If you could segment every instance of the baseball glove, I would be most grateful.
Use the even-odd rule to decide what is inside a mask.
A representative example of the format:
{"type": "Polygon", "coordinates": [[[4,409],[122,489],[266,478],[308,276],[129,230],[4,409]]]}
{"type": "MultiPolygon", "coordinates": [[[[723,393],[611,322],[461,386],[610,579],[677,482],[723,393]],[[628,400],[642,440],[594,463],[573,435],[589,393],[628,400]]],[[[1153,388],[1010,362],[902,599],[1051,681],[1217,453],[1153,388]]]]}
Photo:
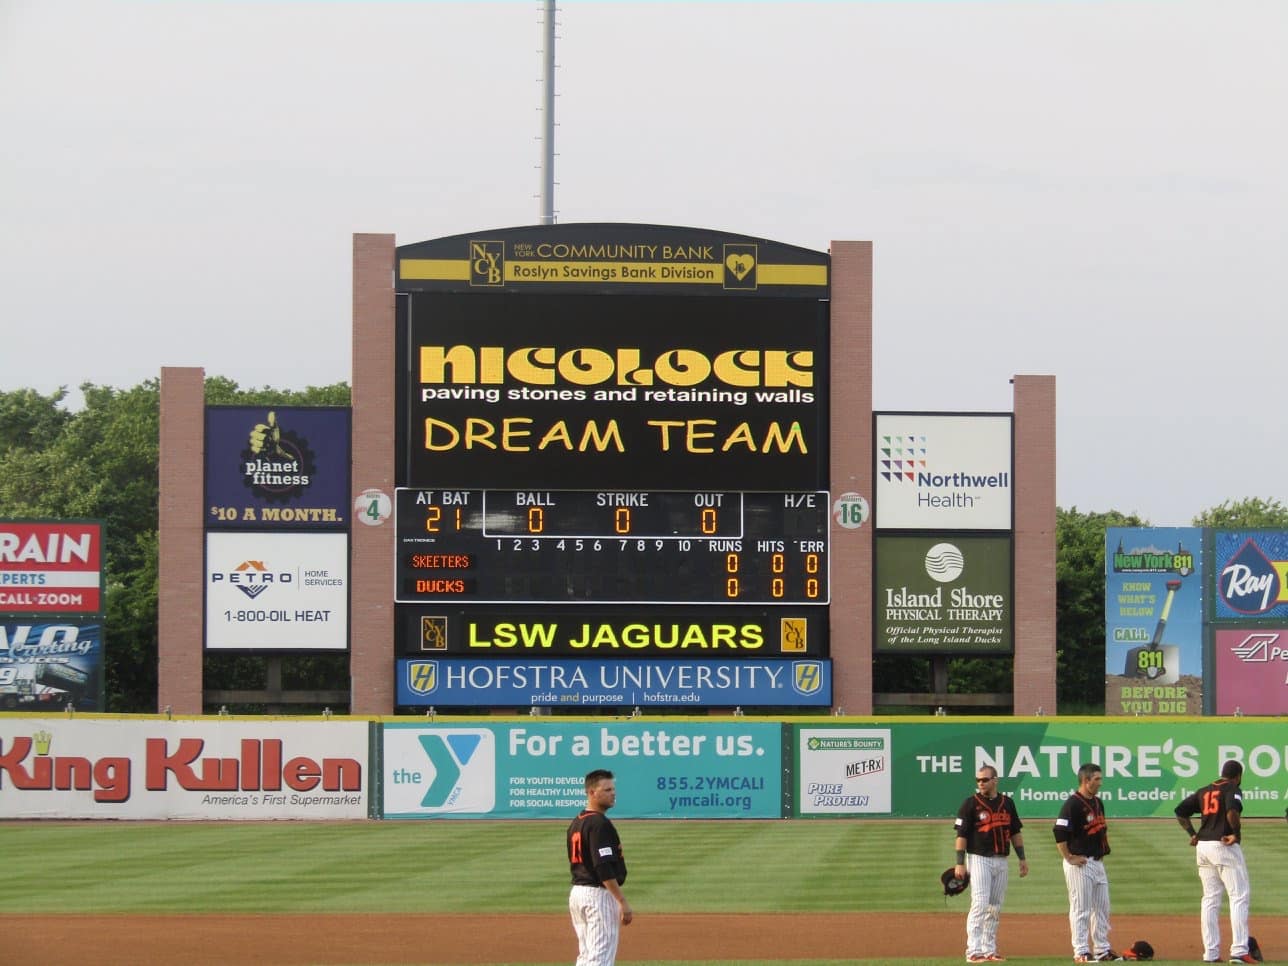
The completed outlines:
{"type": "Polygon", "coordinates": [[[968,873],[960,879],[955,876],[955,867],[949,867],[941,874],[940,878],[945,896],[954,896],[959,894],[966,890],[969,884],[969,875],[968,873]]]}
{"type": "Polygon", "coordinates": [[[1131,948],[1124,951],[1123,956],[1124,960],[1133,960],[1144,961],[1153,960],[1155,956],[1155,951],[1151,944],[1143,940],[1139,940],[1134,943],[1131,948]]]}
{"type": "Polygon", "coordinates": [[[1263,952],[1255,937],[1249,936],[1248,943],[1248,953],[1258,962],[1264,962],[1263,952]]]}

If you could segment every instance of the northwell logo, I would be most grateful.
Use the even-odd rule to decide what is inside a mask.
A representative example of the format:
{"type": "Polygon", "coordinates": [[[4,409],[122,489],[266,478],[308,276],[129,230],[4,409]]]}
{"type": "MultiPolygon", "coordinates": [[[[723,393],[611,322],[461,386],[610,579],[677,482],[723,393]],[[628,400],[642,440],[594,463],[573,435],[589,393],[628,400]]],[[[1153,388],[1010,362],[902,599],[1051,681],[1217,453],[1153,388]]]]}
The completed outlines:
{"type": "Polygon", "coordinates": [[[900,435],[881,437],[879,468],[880,476],[889,483],[909,483],[919,487],[949,487],[1004,488],[1009,487],[1009,472],[1005,471],[989,474],[976,474],[960,472],[942,473],[931,472],[929,458],[931,454],[929,442],[925,435],[900,435]]]}

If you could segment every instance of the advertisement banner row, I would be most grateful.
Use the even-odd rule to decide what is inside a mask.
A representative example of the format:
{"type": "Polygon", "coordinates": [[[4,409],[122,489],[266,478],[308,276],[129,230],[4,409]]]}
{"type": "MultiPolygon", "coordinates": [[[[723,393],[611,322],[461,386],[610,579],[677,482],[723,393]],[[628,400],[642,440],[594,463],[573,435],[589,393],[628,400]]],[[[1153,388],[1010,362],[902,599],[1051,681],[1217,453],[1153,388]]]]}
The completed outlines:
{"type": "Polygon", "coordinates": [[[1250,817],[1280,816],[1288,799],[1288,722],[1258,720],[1190,722],[1089,722],[1085,719],[1007,722],[804,724],[741,720],[642,719],[440,723],[398,722],[171,721],[0,717],[0,818],[76,818],[244,820],[295,819],[569,818],[584,804],[583,775],[595,768],[614,770],[619,793],[614,815],[625,818],[944,817],[947,822],[974,789],[974,771],[987,764],[998,769],[1001,790],[1015,800],[1023,819],[1053,818],[1076,785],[1076,770],[1086,761],[1100,764],[1105,775],[1101,793],[1110,817],[1169,817],[1179,800],[1215,777],[1227,758],[1244,762],[1243,813],[1250,817]]]}
{"type": "Polygon", "coordinates": [[[1108,528],[1106,532],[1106,712],[1121,715],[1277,715],[1288,713],[1288,550],[1288,532],[1280,530],[1225,531],[1192,527],[1188,528],[1108,528]]]}

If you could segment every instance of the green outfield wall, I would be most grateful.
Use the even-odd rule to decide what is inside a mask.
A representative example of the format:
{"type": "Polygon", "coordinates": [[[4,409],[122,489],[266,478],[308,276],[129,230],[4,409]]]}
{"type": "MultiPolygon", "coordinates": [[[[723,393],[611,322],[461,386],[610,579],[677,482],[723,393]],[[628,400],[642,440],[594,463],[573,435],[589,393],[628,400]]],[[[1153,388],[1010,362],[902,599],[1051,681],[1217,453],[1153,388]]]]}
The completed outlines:
{"type": "Polygon", "coordinates": [[[975,768],[992,764],[1025,818],[1053,818],[1075,785],[1078,765],[1091,760],[1104,769],[1103,798],[1114,817],[1170,816],[1180,798],[1215,777],[1228,757],[1244,762],[1244,813],[1250,817],[1280,816],[1288,803],[1288,721],[1276,718],[1143,719],[1108,721],[1102,718],[645,718],[325,719],[233,717],[168,719],[145,716],[0,714],[0,818],[212,819],[227,820],[372,818],[377,819],[565,818],[583,803],[582,776],[593,768],[609,768],[617,774],[620,817],[709,819],[951,817],[972,789],[975,768]]]}

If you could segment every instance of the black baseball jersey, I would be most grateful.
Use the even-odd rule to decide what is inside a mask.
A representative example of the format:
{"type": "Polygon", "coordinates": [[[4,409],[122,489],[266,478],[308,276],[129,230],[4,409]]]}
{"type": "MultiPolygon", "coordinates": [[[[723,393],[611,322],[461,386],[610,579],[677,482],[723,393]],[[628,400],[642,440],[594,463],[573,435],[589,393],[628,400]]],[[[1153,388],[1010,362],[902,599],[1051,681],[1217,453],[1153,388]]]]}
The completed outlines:
{"type": "Polygon", "coordinates": [[[1240,787],[1226,779],[1221,778],[1197,790],[1185,798],[1174,810],[1180,820],[1200,813],[1201,823],[1197,832],[1198,839],[1202,841],[1218,841],[1227,835],[1234,835],[1236,843],[1240,841],[1241,835],[1240,828],[1232,827],[1228,819],[1228,812],[1233,811],[1241,815],[1242,807],[1240,787]]]}
{"type": "Polygon", "coordinates": [[[966,852],[983,856],[1008,856],[1010,851],[1010,839],[1021,831],[1022,824],[1013,801],[1007,795],[999,795],[990,801],[977,794],[966,799],[960,808],[954,823],[956,834],[967,842],[966,852]]]}
{"type": "Polygon", "coordinates": [[[567,831],[567,848],[573,885],[601,886],[604,879],[615,879],[620,886],[625,883],[627,871],[620,840],[613,824],[603,813],[584,809],[570,824],[567,831]]]}
{"type": "Polygon", "coordinates": [[[1063,804],[1054,826],[1054,836],[1057,843],[1067,842],[1070,854],[1100,858],[1111,853],[1107,835],[1107,824],[1102,800],[1097,796],[1087,798],[1075,791],[1063,804]]]}

